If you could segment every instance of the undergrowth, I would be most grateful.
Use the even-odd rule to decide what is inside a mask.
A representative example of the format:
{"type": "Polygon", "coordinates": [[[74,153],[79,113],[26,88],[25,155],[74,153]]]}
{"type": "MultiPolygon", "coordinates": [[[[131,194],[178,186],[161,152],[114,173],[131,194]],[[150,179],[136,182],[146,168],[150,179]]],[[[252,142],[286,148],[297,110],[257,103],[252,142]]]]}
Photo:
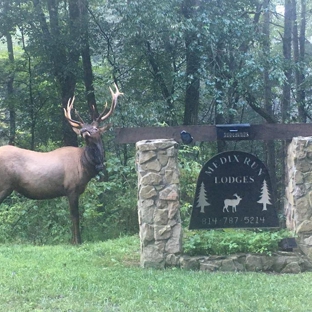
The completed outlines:
{"type": "Polygon", "coordinates": [[[192,256],[197,255],[223,255],[237,253],[262,253],[269,254],[278,250],[278,244],[280,240],[286,237],[293,236],[290,232],[286,230],[270,231],[272,230],[259,230],[255,231],[249,230],[229,229],[225,230],[195,231],[184,230],[184,240],[183,247],[184,253],[192,256]]]}

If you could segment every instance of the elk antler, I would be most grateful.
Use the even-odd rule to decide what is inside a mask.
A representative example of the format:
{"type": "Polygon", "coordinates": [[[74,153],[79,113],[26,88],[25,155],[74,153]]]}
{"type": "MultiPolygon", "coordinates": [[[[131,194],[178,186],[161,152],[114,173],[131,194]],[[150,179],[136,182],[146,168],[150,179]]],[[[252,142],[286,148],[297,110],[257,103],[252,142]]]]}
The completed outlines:
{"type": "Polygon", "coordinates": [[[123,93],[119,92],[118,88],[116,84],[114,84],[116,91],[114,94],[113,90],[109,87],[112,97],[112,103],[109,111],[105,114],[105,113],[107,106],[107,102],[105,105],[103,112],[97,117],[95,121],[98,122],[102,121],[106,119],[111,116],[111,115],[114,111],[116,107],[117,103],[117,99],[119,95],[123,95],[123,93]]]}
{"type": "Polygon", "coordinates": [[[72,127],[76,128],[80,128],[82,127],[84,123],[78,113],[76,111],[78,118],[81,120],[79,121],[73,120],[71,116],[71,110],[73,109],[73,105],[75,98],[75,96],[73,96],[73,98],[68,100],[67,106],[66,110],[64,107],[64,114],[66,118],[72,127]]]}
{"type": "MultiPolygon", "coordinates": [[[[73,108],[74,101],[75,99],[75,95],[73,98],[68,100],[67,106],[66,109],[64,107],[64,114],[66,118],[70,124],[74,129],[79,129],[83,127],[84,123],[79,114],[75,109],[75,112],[78,117],[80,121],[77,121],[71,118],[71,111],[73,108]]],[[[111,88],[109,88],[112,96],[112,104],[108,112],[105,114],[107,106],[107,102],[106,104],[103,111],[94,121],[98,123],[108,118],[114,111],[116,107],[117,103],[117,99],[119,95],[123,95],[123,93],[119,92],[118,88],[116,84],[114,84],[116,90],[115,94],[111,88]]]]}

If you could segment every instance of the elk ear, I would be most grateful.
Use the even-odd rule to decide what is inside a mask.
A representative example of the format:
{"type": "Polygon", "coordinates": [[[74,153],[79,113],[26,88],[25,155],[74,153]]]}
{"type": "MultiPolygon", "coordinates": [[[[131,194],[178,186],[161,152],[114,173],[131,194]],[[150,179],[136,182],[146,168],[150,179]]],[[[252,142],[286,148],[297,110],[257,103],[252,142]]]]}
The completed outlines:
{"type": "Polygon", "coordinates": [[[100,128],[99,129],[101,134],[107,131],[108,129],[109,131],[109,128],[113,125],[110,123],[100,128]]]}

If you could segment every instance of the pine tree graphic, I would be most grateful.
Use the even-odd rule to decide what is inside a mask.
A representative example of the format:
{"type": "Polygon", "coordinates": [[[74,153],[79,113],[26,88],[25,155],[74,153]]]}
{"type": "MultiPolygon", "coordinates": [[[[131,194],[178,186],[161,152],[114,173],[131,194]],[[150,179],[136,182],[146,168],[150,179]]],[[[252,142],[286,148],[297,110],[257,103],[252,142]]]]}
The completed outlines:
{"type": "Polygon", "coordinates": [[[272,205],[272,203],[270,201],[270,196],[266,180],[264,180],[263,183],[261,190],[261,195],[259,201],[256,202],[264,205],[263,206],[262,212],[267,210],[267,205],[272,205]]]}
{"type": "Polygon", "coordinates": [[[200,207],[200,213],[205,213],[204,207],[206,206],[210,206],[210,202],[209,204],[206,198],[206,191],[204,185],[204,183],[202,182],[200,187],[199,194],[197,201],[197,203],[196,207],[200,207]]]}

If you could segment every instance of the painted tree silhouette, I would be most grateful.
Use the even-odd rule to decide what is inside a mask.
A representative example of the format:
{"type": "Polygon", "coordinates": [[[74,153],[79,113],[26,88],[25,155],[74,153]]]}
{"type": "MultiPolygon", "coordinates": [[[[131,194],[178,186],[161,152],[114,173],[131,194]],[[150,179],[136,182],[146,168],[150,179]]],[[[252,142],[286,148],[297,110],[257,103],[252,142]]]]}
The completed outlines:
{"type": "Polygon", "coordinates": [[[200,207],[200,213],[205,213],[204,207],[206,206],[210,206],[210,202],[209,204],[206,198],[206,191],[204,185],[204,184],[202,181],[200,188],[196,207],[200,207]]]}
{"type": "Polygon", "coordinates": [[[263,184],[261,190],[261,195],[259,201],[256,202],[259,203],[263,204],[263,208],[262,211],[266,211],[267,210],[267,206],[265,205],[271,205],[272,203],[270,201],[270,196],[266,180],[264,178],[263,184]]]}

